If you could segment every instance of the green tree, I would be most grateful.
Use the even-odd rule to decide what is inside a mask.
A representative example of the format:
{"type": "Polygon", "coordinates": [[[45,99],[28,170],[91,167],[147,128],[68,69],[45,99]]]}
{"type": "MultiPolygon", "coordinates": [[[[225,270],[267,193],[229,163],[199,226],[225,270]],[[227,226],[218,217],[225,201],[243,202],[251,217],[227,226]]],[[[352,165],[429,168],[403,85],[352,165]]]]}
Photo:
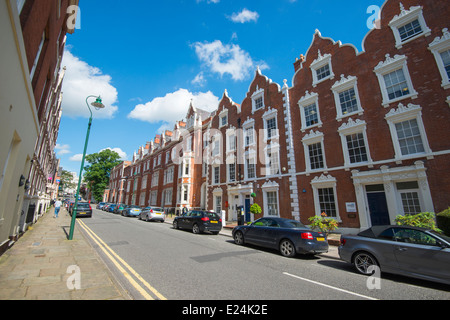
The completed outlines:
{"type": "Polygon", "coordinates": [[[99,202],[102,201],[104,192],[108,186],[110,177],[110,173],[113,168],[121,163],[119,154],[109,149],[107,149],[97,153],[91,154],[86,156],[86,162],[90,164],[85,167],[84,180],[91,189],[94,199],[99,202]]]}
{"type": "Polygon", "coordinates": [[[60,179],[60,188],[63,192],[67,190],[68,189],[74,189],[76,188],[76,184],[73,181],[73,175],[69,171],[63,170],[62,171],[60,179]]]}

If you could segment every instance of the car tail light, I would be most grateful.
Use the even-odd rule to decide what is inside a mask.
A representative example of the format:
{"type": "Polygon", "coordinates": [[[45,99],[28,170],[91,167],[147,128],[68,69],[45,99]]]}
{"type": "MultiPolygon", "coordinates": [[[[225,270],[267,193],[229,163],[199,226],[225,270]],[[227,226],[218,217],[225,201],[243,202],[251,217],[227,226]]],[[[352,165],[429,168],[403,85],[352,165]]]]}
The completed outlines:
{"type": "Polygon", "coordinates": [[[302,239],[311,240],[315,239],[314,238],[312,234],[310,233],[302,233],[301,236],[302,239]]]}
{"type": "Polygon", "coordinates": [[[202,221],[206,222],[210,220],[208,217],[205,217],[201,218],[202,221]]]}
{"type": "Polygon", "coordinates": [[[153,213],[153,210],[151,208],[150,213],[153,213]]]}
{"type": "Polygon", "coordinates": [[[340,240],[341,245],[344,246],[346,243],[346,239],[342,238],[340,240]]]}

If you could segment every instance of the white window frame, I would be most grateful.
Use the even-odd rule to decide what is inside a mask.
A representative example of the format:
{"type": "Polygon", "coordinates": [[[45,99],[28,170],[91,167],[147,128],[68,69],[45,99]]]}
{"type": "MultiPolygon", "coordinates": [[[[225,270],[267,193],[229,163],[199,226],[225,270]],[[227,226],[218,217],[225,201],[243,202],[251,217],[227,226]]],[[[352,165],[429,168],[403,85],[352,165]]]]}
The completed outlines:
{"type": "Polygon", "coordinates": [[[251,98],[252,100],[252,114],[253,114],[257,111],[266,109],[265,108],[264,93],[264,89],[259,89],[258,86],[256,90],[253,94],[251,98]],[[262,98],[262,107],[256,109],[256,101],[261,98],[262,98]]]}
{"type": "Polygon", "coordinates": [[[211,175],[211,184],[214,185],[219,185],[220,183],[220,165],[214,165],[212,166],[211,175]],[[218,171],[218,181],[216,182],[215,176],[216,170],[215,172],[216,168],[218,171]]]}
{"type": "Polygon", "coordinates": [[[301,121],[301,131],[304,132],[308,129],[314,128],[317,127],[321,128],[322,124],[320,114],[319,101],[319,97],[317,93],[309,93],[309,91],[306,91],[305,96],[304,96],[299,100],[298,104],[300,109],[301,121]],[[315,103],[318,118],[318,122],[319,123],[308,126],[306,125],[306,121],[305,108],[315,103]]]}
{"type": "Polygon", "coordinates": [[[401,211],[401,214],[405,215],[404,207],[402,199],[402,194],[409,193],[416,193],[420,208],[420,212],[424,212],[423,209],[425,208],[423,196],[421,190],[420,191],[419,181],[415,180],[410,180],[412,181],[397,181],[394,183],[396,191],[397,198],[398,204],[397,202],[398,207],[401,211]],[[399,189],[398,187],[398,183],[402,183],[403,182],[416,182],[417,184],[417,188],[405,189],[399,189]]]}
{"type": "Polygon", "coordinates": [[[254,150],[250,150],[245,153],[245,161],[244,168],[245,180],[254,180],[257,178],[256,165],[257,164],[256,157],[256,153],[254,150]],[[254,165],[254,175],[253,177],[249,177],[249,170],[248,166],[249,162],[253,165],[254,165]]]}
{"type": "Polygon", "coordinates": [[[403,45],[423,36],[429,36],[431,33],[431,31],[426,24],[423,14],[423,6],[414,6],[409,8],[409,10],[405,10],[404,6],[400,2],[400,14],[395,16],[390,22],[389,25],[393,32],[396,42],[396,48],[398,49],[402,48],[403,45]],[[400,35],[399,29],[409,23],[414,22],[412,21],[418,20],[419,23],[422,30],[422,33],[416,35],[410,38],[403,41],[400,35]]]}
{"type": "Polygon", "coordinates": [[[219,129],[223,127],[226,127],[228,124],[228,111],[229,110],[225,109],[219,114],[219,129]],[[224,125],[223,120],[224,119],[226,119],[226,123],[224,125]]]}
{"type": "Polygon", "coordinates": [[[255,120],[253,119],[247,119],[249,120],[245,121],[243,125],[242,125],[244,133],[244,147],[248,147],[251,146],[256,145],[256,139],[255,120]],[[247,144],[247,140],[248,134],[247,136],[248,131],[251,131],[252,133],[252,141],[248,143],[247,144]]]}
{"type": "Polygon", "coordinates": [[[423,157],[424,155],[431,154],[432,151],[429,145],[428,140],[422,118],[422,108],[418,105],[409,104],[407,107],[400,103],[397,109],[393,109],[387,114],[385,118],[388,123],[395,152],[395,160],[398,162],[405,159],[415,158],[419,156],[423,157]],[[425,151],[422,153],[417,153],[406,155],[402,154],[400,146],[397,132],[396,128],[396,124],[409,120],[416,119],[419,129],[422,141],[423,146],[425,151]]]}
{"type": "Polygon", "coordinates": [[[323,174],[319,177],[314,178],[311,182],[311,185],[313,189],[314,200],[315,208],[315,212],[316,216],[321,216],[322,212],[322,209],[320,205],[319,193],[319,189],[333,189],[334,193],[334,197],[336,210],[336,217],[328,217],[334,219],[339,222],[342,222],[339,211],[339,206],[337,194],[337,182],[336,178],[335,178],[330,175],[327,176],[323,174]]]}
{"type": "Polygon", "coordinates": [[[235,162],[231,162],[233,163],[227,163],[226,168],[227,166],[227,180],[229,183],[233,183],[237,181],[237,166],[235,162]],[[234,165],[234,179],[232,179],[231,174],[231,170],[230,166],[233,165],[234,165]]]}
{"type": "Polygon", "coordinates": [[[268,145],[265,149],[265,162],[266,160],[265,175],[266,177],[270,177],[277,176],[281,174],[280,153],[280,149],[279,144],[270,144],[272,145],[268,145]],[[276,160],[275,164],[277,165],[277,169],[274,170],[272,160],[276,160]],[[270,153],[271,157],[268,157],[270,153]]]}
{"type": "Polygon", "coordinates": [[[391,104],[408,98],[415,99],[418,97],[418,93],[415,91],[410,75],[407,65],[407,57],[404,55],[395,55],[392,59],[389,54],[386,54],[386,60],[381,62],[375,67],[374,71],[378,78],[383,99],[382,106],[387,107],[391,104]],[[384,76],[391,73],[401,69],[402,69],[404,75],[406,80],[409,91],[409,94],[398,98],[390,99],[388,94],[384,76]]]}
{"type": "Polygon", "coordinates": [[[218,188],[213,191],[213,201],[214,201],[213,205],[214,211],[220,215],[222,214],[223,208],[223,192],[221,188],[218,188]],[[218,210],[219,208],[217,205],[218,201],[217,201],[220,197],[220,202],[219,200],[220,206],[220,210],[218,210]]]}
{"type": "Polygon", "coordinates": [[[226,152],[235,152],[237,147],[237,140],[236,131],[233,127],[233,129],[228,129],[226,133],[227,141],[226,148],[226,152]]]}
{"type": "Polygon", "coordinates": [[[332,58],[331,54],[328,54],[322,55],[320,49],[318,52],[318,58],[311,63],[310,68],[312,72],[313,80],[313,87],[316,87],[318,84],[330,79],[334,79],[334,75],[333,71],[331,58],[332,58]],[[317,71],[323,67],[327,65],[328,64],[329,65],[330,73],[331,74],[319,80],[317,75],[317,71]]]}
{"type": "Polygon", "coordinates": [[[278,114],[278,110],[269,107],[269,109],[264,113],[262,117],[264,126],[264,133],[265,141],[272,140],[276,140],[279,138],[279,134],[278,117],[277,119],[278,114]],[[268,121],[273,120],[274,118],[275,122],[276,129],[271,129],[275,130],[275,132],[269,139],[268,121]]]}
{"type": "Polygon", "coordinates": [[[442,29],[443,35],[442,37],[436,37],[434,41],[429,45],[429,50],[433,53],[442,78],[442,86],[445,90],[450,88],[450,79],[445,68],[441,54],[441,53],[445,51],[450,50],[450,33],[447,28],[442,29]]]}
{"type": "Polygon", "coordinates": [[[155,187],[158,186],[159,182],[159,171],[157,171],[153,173],[151,183],[151,187],[155,187]]]}
{"type": "Polygon", "coordinates": [[[373,161],[371,157],[370,150],[367,137],[367,126],[366,122],[358,119],[355,122],[351,117],[348,122],[342,125],[338,130],[339,134],[340,134],[345,163],[345,167],[349,168],[349,167],[357,165],[366,164],[372,166],[373,161]],[[351,163],[348,147],[347,136],[355,134],[360,134],[360,132],[363,136],[366,150],[366,154],[368,159],[367,161],[355,163],[351,163]]]}
{"type": "Polygon", "coordinates": [[[264,217],[280,217],[280,199],[279,184],[273,181],[269,181],[264,184],[261,188],[263,192],[263,211],[264,217]],[[267,193],[269,193],[270,192],[276,192],[277,196],[277,215],[269,215],[268,198],[267,193]]]}
{"type": "Polygon", "coordinates": [[[147,187],[147,185],[148,175],[145,175],[142,180],[141,186],[141,190],[146,189],[147,187]]]}
{"type": "Polygon", "coordinates": [[[308,175],[313,172],[318,172],[325,171],[329,168],[327,168],[326,156],[324,146],[324,136],[322,132],[316,131],[317,132],[312,131],[312,132],[306,135],[305,136],[302,140],[303,145],[304,149],[305,161],[306,167],[306,171],[308,175]],[[323,159],[324,168],[312,169],[311,166],[311,162],[309,150],[309,146],[318,143],[319,143],[321,144],[323,159]]]}
{"type": "Polygon", "coordinates": [[[346,79],[344,75],[341,75],[341,80],[336,82],[331,89],[332,89],[334,95],[336,107],[337,114],[336,121],[342,121],[342,119],[356,114],[361,115],[364,113],[360,100],[357,82],[357,77],[353,76],[348,76],[346,79]],[[340,94],[347,91],[353,89],[355,93],[357,106],[357,110],[349,113],[343,114],[342,107],[340,99],[340,94]]]}
{"type": "MultiPolygon", "coordinates": [[[[30,78],[32,82],[33,80],[37,66],[39,62],[41,53],[42,53],[43,47],[45,43],[46,39],[46,34],[45,30],[44,30],[38,50],[36,55],[34,61],[32,68],[30,72],[30,78]]],[[[45,86],[44,87],[45,89],[45,86]]]]}

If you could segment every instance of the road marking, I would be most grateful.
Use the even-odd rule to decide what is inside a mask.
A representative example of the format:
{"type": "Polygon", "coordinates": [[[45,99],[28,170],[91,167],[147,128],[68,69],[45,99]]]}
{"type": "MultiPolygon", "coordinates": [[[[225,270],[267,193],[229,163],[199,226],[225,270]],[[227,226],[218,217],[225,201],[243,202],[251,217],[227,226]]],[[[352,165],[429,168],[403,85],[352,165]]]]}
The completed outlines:
{"type": "Polygon", "coordinates": [[[78,218],[77,221],[80,225],[86,232],[102,250],[111,261],[119,270],[130,283],[147,300],[154,300],[154,298],[146,292],[146,290],[140,285],[131,277],[129,273],[133,275],[146,287],[161,300],[168,300],[154,288],[144,279],[130,266],[118,255],[82,221],[78,218]],[[128,271],[123,268],[118,262],[118,261],[123,264],[123,265],[128,271]]]}
{"type": "Polygon", "coordinates": [[[325,287],[342,292],[360,297],[365,299],[372,300],[380,300],[375,298],[374,298],[363,295],[346,290],[335,287],[318,282],[304,278],[294,275],[284,272],[283,274],[294,278],[308,282],[325,287]]]}

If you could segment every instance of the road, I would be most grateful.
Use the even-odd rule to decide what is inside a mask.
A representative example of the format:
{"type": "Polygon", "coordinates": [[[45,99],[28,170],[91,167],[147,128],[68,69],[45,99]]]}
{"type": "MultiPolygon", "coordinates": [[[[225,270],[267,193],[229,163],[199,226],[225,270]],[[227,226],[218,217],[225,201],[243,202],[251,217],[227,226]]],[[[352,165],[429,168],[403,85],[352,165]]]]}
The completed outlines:
{"type": "Polygon", "coordinates": [[[339,260],[325,257],[298,257],[291,259],[282,257],[278,252],[250,246],[239,247],[228,236],[207,234],[195,235],[188,231],[174,230],[169,223],[147,222],[108,213],[94,209],[93,219],[82,219],[77,226],[83,230],[115,276],[118,281],[130,294],[136,300],[151,299],[166,300],[389,300],[393,299],[402,300],[450,300],[450,286],[392,275],[382,275],[381,282],[371,281],[378,288],[370,290],[367,285],[369,278],[356,273],[353,267],[339,260]]]}

